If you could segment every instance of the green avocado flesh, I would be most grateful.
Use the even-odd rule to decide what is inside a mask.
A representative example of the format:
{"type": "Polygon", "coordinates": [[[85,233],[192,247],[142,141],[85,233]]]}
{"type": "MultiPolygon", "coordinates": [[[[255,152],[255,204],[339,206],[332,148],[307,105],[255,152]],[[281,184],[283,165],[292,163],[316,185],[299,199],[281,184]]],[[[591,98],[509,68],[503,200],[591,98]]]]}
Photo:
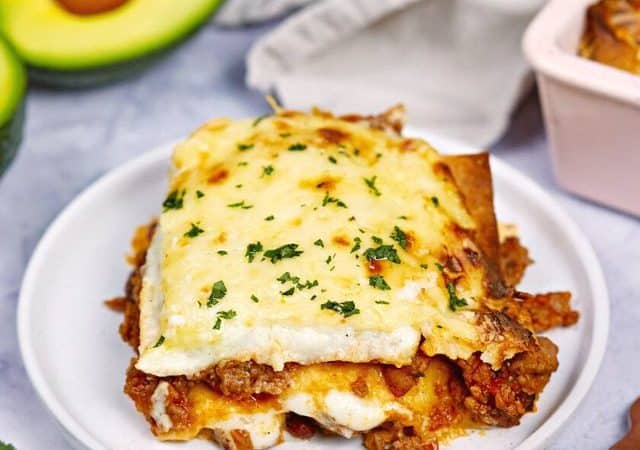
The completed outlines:
{"type": "Polygon", "coordinates": [[[24,68],[6,42],[0,38],[0,150],[0,174],[10,163],[14,157],[22,137],[22,127],[24,119],[24,97],[26,89],[26,77],[24,68]]]}
{"type": "Polygon", "coordinates": [[[0,0],[0,29],[29,67],[30,73],[37,79],[72,86],[74,78],[81,84],[89,84],[92,80],[103,82],[140,69],[147,65],[161,52],[180,42],[206,21],[223,0],[129,0],[113,10],[93,15],[76,15],[65,10],[54,0],[0,0]]]}

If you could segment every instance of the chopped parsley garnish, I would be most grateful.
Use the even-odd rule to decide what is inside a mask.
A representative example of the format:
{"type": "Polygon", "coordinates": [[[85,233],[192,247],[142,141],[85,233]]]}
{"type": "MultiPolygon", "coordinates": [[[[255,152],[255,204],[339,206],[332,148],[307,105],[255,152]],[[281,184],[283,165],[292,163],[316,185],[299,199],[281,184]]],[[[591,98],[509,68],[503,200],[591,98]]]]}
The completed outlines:
{"type": "Polygon", "coordinates": [[[253,293],[250,297],[250,298],[254,303],[258,303],[259,302],[259,298],[254,294],[253,293]]]}
{"type": "Polygon", "coordinates": [[[359,237],[355,237],[354,240],[354,244],[351,250],[351,253],[355,253],[357,251],[361,248],[361,238],[359,237]]]}
{"type": "Polygon", "coordinates": [[[254,144],[246,144],[241,143],[237,144],[238,151],[246,151],[252,149],[254,146],[254,144]]]}
{"type": "Polygon", "coordinates": [[[304,144],[300,143],[297,143],[290,146],[289,146],[288,150],[291,151],[303,151],[308,147],[304,144]]]}
{"type": "Polygon", "coordinates": [[[379,237],[374,235],[373,237],[372,235],[372,241],[377,244],[379,245],[383,243],[383,242],[382,238],[379,237]]]}
{"type": "Polygon", "coordinates": [[[397,242],[400,246],[402,248],[405,250],[407,249],[408,241],[406,234],[399,227],[395,226],[393,231],[390,236],[390,238],[397,242]]]}
{"type": "Polygon", "coordinates": [[[404,215],[400,215],[402,216],[398,216],[398,219],[404,220],[408,220],[408,217],[404,215]]]}
{"type": "Polygon", "coordinates": [[[274,171],[274,167],[272,165],[268,165],[268,166],[263,167],[263,170],[262,177],[271,175],[274,171]]]}
{"type": "Polygon", "coordinates": [[[266,219],[263,220],[267,221],[271,221],[274,220],[274,216],[272,215],[270,215],[264,218],[266,219]]]}
{"type": "Polygon", "coordinates": [[[263,115],[256,118],[252,124],[253,127],[257,126],[260,122],[266,118],[270,117],[270,115],[268,114],[264,115],[263,115]]]}
{"type": "Polygon", "coordinates": [[[350,221],[354,221],[356,220],[355,216],[350,216],[348,220],[350,221]]]}
{"type": "Polygon", "coordinates": [[[250,209],[254,206],[252,205],[245,204],[245,201],[243,199],[242,201],[226,205],[231,208],[250,209]]]}
{"type": "Polygon", "coordinates": [[[434,196],[432,196],[431,199],[431,201],[435,207],[438,207],[439,205],[439,201],[438,197],[434,196]]]}
{"type": "Polygon", "coordinates": [[[164,343],[165,339],[165,338],[162,334],[154,345],[153,348],[156,348],[160,346],[164,343]]]}
{"type": "Polygon", "coordinates": [[[202,191],[198,190],[196,192],[196,196],[197,198],[201,198],[205,196],[205,195],[202,191]]]}
{"type": "Polygon", "coordinates": [[[248,244],[246,249],[245,256],[246,257],[247,257],[249,263],[253,262],[257,253],[262,252],[263,248],[262,244],[258,240],[258,242],[248,244]]]}
{"type": "Polygon", "coordinates": [[[270,259],[271,263],[275,264],[276,262],[286,258],[292,258],[298,256],[304,252],[300,250],[297,250],[299,244],[291,243],[290,244],[286,244],[277,248],[268,250],[264,252],[264,258],[270,259]]]}
{"type": "Polygon", "coordinates": [[[204,230],[193,223],[191,223],[191,228],[186,232],[184,234],[185,237],[192,238],[196,237],[200,234],[204,232],[204,230]]]}
{"type": "Polygon", "coordinates": [[[372,193],[376,196],[380,196],[382,194],[381,193],[375,185],[376,180],[378,176],[374,176],[368,179],[366,178],[362,178],[367,186],[371,192],[372,193]]]}
{"type": "Polygon", "coordinates": [[[317,239],[314,243],[315,246],[318,246],[324,248],[324,244],[322,240],[323,239],[317,239]]]}
{"type": "Polygon", "coordinates": [[[219,303],[220,299],[224,298],[227,292],[227,288],[222,280],[220,280],[215,282],[212,286],[211,292],[208,298],[207,307],[211,307],[219,303]]]}
{"type": "Polygon", "coordinates": [[[237,314],[235,310],[228,310],[226,311],[218,311],[216,315],[217,315],[217,318],[215,323],[213,327],[213,329],[219,330],[221,328],[222,320],[229,320],[234,318],[237,314]]]}
{"type": "Polygon", "coordinates": [[[434,263],[437,268],[440,272],[443,272],[444,270],[444,266],[438,262],[436,262],[434,263]]]}
{"type": "Polygon", "coordinates": [[[331,163],[336,164],[337,164],[337,159],[335,157],[331,156],[329,156],[328,159],[331,163]]]}
{"type": "Polygon", "coordinates": [[[295,287],[291,287],[291,288],[285,291],[281,291],[280,293],[285,296],[291,296],[295,291],[295,287]]]}
{"type": "Polygon", "coordinates": [[[394,245],[381,245],[376,248],[368,248],[364,253],[365,258],[370,261],[375,260],[387,260],[400,265],[401,261],[397,254],[397,252],[393,246],[394,245]]]}
{"type": "Polygon", "coordinates": [[[229,253],[225,250],[219,250],[216,252],[220,255],[224,255],[223,256],[228,254],[229,253]]]}
{"type": "Polygon", "coordinates": [[[335,257],[337,255],[335,254],[331,255],[329,255],[325,261],[325,262],[327,265],[331,264],[331,263],[335,257]]]}
{"type": "Polygon", "coordinates": [[[345,319],[353,315],[361,313],[359,309],[358,309],[353,301],[346,301],[341,303],[332,301],[328,301],[320,305],[321,310],[330,310],[341,314],[345,319]]]}
{"type": "Polygon", "coordinates": [[[330,196],[328,192],[326,192],[322,202],[323,207],[334,202],[338,207],[347,208],[347,206],[344,202],[337,198],[333,197],[330,196]]]}
{"type": "Polygon", "coordinates": [[[456,291],[454,284],[448,281],[447,285],[447,289],[449,296],[449,306],[452,311],[456,311],[457,308],[463,307],[468,305],[466,299],[458,297],[456,291]]]}
{"type": "Polygon", "coordinates": [[[287,282],[291,282],[296,283],[299,281],[299,277],[293,276],[287,271],[277,278],[277,282],[278,281],[283,284],[287,282]]]}
{"type": "Polygon", "coordinates": [[[236,165],[241,166],[248,166],[249,163],[246,161],[241,161],[236,165]]]}
{"type": "Polygon", "coordinates": [[[388,301],[380,300],[376,300],[375,303],[378,304],[384,305],[388,305],[389,303],[388,301]]]}
{"type": "Polygon", "coordinates": [[[235,187],[238,188],[242,188],[243,185],[241,184],[236,184],[235,187]]]}
{"type": "Polygon", "coordinates": [[[180,191],[176,190],[170,192],[164,201],[162,205],[163,207],[163,211],[167,211],[171,209],[181,209],[183,206],[183,200],[186,192],[184,189],[180,191]]]}
{"type": "Polygon", "coordinates": [[[428,268],[428,264],[424,263],[420,264],[420,266],[422,269],[426,269],[428,268]]]}
{"type": "Polygon", "coordinates": [[[378,275],[374,275],[374,276],[369,277],[369,285],[377,289],[382,290],[388,290],[392,289],[390,287],[382,276],[378,275]]]}

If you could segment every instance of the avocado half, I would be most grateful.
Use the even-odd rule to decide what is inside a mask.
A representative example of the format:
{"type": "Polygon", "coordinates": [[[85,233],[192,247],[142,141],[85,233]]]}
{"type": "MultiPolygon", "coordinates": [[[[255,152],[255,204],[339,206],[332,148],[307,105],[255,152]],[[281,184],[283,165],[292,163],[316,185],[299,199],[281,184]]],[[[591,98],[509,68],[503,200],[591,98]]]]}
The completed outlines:
{"type": "Polygon", "coordinates": [[[22,137],[22,131],[24,120],[24,100],[26,89],[26,75],[24,67],[6,41],[0,38],[0,163],[0,174],[7,168],[15,156],[22,137]]]}
{"type": "Polygon", "coordinates": [[[66,9],[63,1],[51,0],[0,0],[0,29],[19,55],[26,63],[31,77],[35,80],[47,84],[68,87],[80,87],[108,82],[125,77],[146,67],[162,53],[187,37],[209,18],[223,0],[128,0],[110,10],[92,14],[79,14],[66,9]]]}

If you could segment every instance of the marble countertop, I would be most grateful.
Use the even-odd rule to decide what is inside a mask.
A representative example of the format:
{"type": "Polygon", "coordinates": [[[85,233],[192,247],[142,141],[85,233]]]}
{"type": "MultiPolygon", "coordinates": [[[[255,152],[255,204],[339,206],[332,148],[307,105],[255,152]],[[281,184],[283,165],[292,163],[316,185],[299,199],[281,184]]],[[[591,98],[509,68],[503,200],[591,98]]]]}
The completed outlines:
{"type": "MultiPolygon", "coordinates": [[[[0,183],[0,356],[0,441],[12,442],[18,450],[69,448],[55,422],[38,398],[27,377],[19,355],[15,321],[17,299],[22,276],[34,247],[50,222],[85,187],[107,171],[145,150],[188,133],[197,124],[215,115],[238,117],[261,114],[267,110],[262,95],[245,89],[243,56],[253,41],[272,25],[225,31],[210,25],[150,70],[130,80],[105,87],[76,91],[57,91],[32,86],[28,97],[26,136],[17,159],[0,183]]],[[[588,396],[550,448],[555,449],[606,449],[626,431],[626,409],[640,393],[640,351],[638,325],[640,321],[640,220],[570,196],[559,190],[553,179],[536,95],[532,94],[519,109],[509,132],[492,150],[504,160],[529,175],[555,196],[590,239],[603,266],[610,292],[612,309],[610,338],[603,366],[588,396]]]]}

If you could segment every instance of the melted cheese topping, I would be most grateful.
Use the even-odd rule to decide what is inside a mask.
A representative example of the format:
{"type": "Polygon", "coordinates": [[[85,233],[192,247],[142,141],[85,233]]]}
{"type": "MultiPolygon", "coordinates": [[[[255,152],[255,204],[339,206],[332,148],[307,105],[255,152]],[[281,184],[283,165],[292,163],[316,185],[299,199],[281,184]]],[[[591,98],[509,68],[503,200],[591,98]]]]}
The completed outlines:
{"type": "Polygon", "coordinates": [[[159,376],[193,374],[223,359],[252,360],[281,369],[285,362],[313,363],[327,361],[365,362],[375,360],[400,366],[409,363],[424,335],[423,350],[428,354],[442,353],[454,359],[489,349],[494,360],[510,355],[503,338],[487,343],[476,310],[485,296],[483,269],[464,260],[464,245],[468,245],[454,230],[475,228],[453,181],[440,169],[441,157],[425,141],[399,138],[358,125],[332,118],[297,113],[267,118],[259,122],[219,120],[208,123],[174,150],[171,185],[147,261],[141,295],[141,337],[139,369],[159,376]],[[446,282],[439,264],[447,254],[458,254],[465,272],[453,285],[446,282]]]}

